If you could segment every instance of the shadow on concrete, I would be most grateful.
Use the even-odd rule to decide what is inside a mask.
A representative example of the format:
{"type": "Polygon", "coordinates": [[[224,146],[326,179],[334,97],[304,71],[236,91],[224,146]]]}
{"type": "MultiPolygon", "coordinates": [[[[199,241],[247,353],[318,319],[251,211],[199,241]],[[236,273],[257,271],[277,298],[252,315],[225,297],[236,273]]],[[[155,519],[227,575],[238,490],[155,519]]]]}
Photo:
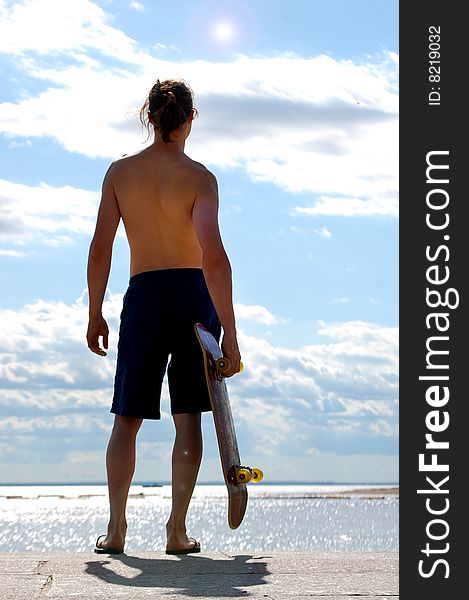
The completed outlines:
{"type": "Polygon", "coordinates": [[[181,555],[176,559],[152,559],[122,555],[109,556],[107,560],[88,561],[85,572],[111,584],[134,587],[163,588],[166,594],[172,593],[195,597],[245,597],[247,592],[237,588],[267,584],[264,577],[270,573],[267,568],[267,563],[260,559],[269,557],[255,557],[251,555],[237,555],[223,559],[214,559],[200,555],[181,555]],[[124,572],[138,569],[139,573],[128,573],[124,572]],[[246,562],[255,558],[255,562],[246,562]]]}

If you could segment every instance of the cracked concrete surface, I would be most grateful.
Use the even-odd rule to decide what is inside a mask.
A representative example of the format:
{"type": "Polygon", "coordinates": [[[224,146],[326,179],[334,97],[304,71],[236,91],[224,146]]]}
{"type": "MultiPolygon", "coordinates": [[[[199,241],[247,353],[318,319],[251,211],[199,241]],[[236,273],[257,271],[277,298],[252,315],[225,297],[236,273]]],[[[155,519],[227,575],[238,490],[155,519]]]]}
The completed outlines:
{"type": "Polygon", "coordinates": [[[368,600],[385,600],[398,597],[398,552],[345,553],[337,552],[274,552],[241,554],[207,553],[183,556],[171,556],[157,552],[140,552],[134,555],[99,555],[91,553],[0,553],[0,599],[5,600],[21,600],[62,599],[91,600],[105,598],[139,599],[164,597],[165,600],[246,597],[269,600],[317,599],[338,600],[350,600],[360,598],[368,600]]]}

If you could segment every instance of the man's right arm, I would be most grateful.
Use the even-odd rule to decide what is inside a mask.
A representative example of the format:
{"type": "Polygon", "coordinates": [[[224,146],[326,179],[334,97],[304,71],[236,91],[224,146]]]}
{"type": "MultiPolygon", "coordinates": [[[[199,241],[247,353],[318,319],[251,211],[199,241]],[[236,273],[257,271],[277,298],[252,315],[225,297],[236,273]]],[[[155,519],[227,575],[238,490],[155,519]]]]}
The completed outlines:
{"type": "Polygon", "coordinates": [[[231,266],[222,242],[218,222],[218,190],[216,178],[208,169],[200,177],[192,213],[193,225],[203,253],[203,271],[209,292],[223,329],[222,349],[225,356],[229,358],[232,364],[231,370],[227,372],[225,376],[230,376],[238,372],[240,367],[240,355],[237,340],[232,295],[232,277],[231,266]]]}

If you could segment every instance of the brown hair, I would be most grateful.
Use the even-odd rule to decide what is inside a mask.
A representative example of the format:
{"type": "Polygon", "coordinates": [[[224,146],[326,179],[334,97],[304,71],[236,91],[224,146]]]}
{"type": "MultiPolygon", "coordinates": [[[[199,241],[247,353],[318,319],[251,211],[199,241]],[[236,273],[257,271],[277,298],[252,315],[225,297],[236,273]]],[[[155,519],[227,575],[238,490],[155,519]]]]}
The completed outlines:
{"type": "Polygon", "coordinates": [[[195,115],[199,113],[193,106],[193,95],[190,86],[183,79],[169,79],[162,82],[158,79],[151,89],[145,102],[140,110],[140,120],[142,124],[147,130],[149,137],[151,132],[150,127],[151,122],[161,134],[163,142],[166,143],[170,142],[169,136],[171,132],[179,128],[187,119],[192,109],[195,115]]]}

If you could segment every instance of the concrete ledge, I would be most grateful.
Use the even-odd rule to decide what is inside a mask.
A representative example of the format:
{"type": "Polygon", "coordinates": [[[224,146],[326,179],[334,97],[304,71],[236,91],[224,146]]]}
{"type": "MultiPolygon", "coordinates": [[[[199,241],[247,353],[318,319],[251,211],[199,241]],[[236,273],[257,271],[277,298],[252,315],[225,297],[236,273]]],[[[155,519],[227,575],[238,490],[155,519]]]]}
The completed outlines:
{"type": "Polygon", "coordinates": [[[319,598],[330,600],[355,600],[360,597],[372,600],[398,598],[398,552],[359,553],[321,552],[312,553],[294,552],[265,552],[245,554],[203,553],[178,557],[158,552],[140,552],[134,555],[99,555],[92,553],[0,553],[0,599],[5,600],[33,600],[45,598],[87,600],[115,598],[138,599],[161,597],[167,600],[249,597],[273,600],[319,598]]]}

